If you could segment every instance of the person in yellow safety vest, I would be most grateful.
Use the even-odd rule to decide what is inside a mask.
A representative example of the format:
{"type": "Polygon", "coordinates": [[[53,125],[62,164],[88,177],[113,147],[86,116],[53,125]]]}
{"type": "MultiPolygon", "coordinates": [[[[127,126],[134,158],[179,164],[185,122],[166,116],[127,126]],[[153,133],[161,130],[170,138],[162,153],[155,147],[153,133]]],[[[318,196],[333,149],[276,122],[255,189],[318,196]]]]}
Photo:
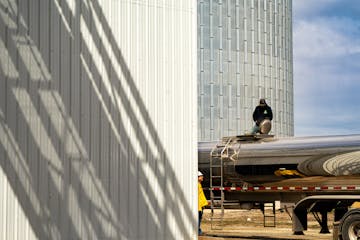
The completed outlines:
{"type": "Polygon", "coordinates": [[[205,196],[201,183],[202,182],[204,178],[203,174],[199,171],[198,172],[198,211],[199,215],[198,230],[198,234],[201,235],[202,235],[202,233],[201,226],[200,228],[203,212],[203,208],[208,205],[208,202],[205,196]]]}

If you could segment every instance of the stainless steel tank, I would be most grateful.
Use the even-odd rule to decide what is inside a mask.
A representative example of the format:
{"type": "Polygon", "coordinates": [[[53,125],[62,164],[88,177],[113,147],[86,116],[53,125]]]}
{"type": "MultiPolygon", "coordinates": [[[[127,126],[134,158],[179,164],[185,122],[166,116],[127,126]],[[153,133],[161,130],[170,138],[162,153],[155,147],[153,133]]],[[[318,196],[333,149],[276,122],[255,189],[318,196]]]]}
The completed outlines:
{"type": "MultiPolygon", "coordinates": [[[[323,136],[301,137],[271,138],[265,138],[257,141],[243,142],[239,141],[231,143],[229,146],[233,152],[228,161],[228,164],[234,166],[236,172],[247,180],[251,179],[255,181],[258,178],[264,179],[265,175],[271,176],[272,175],[276,178],[274,171],[281,169],[290,169],[295,170],[306,176],[331,176],[360,175],[360,135],[340,135],[338,136],[323,136]]],[[[198,148],[199,168],[205,170],[209,168],[210,152],[217,144],[221,144],[221,140],[214,142],[198,142],[198,148]]]]}

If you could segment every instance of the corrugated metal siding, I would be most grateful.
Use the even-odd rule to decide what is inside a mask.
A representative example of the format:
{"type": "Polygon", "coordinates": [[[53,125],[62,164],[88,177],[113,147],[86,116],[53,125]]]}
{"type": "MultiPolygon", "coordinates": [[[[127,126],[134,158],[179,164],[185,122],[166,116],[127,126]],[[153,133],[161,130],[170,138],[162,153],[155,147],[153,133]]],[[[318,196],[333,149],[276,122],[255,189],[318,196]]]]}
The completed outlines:
{"type": "Polygon", "coordinates": [[[196,44],[196,2],[191,0],[177,1],[149,1],[135,0],[111,1],[101,0],[79,1],[68,0],[32,1],[0,0],[0,190],[0,239],[195,239],[197,232],[197,198],[196,183],[197,165],[196,44]]]}
{"type": "Polygon", "coordinates": [[[198,102],[199,106],[198,117],[198,129],[200,141],[212,140],[227,136],[243,134],[253,127],[252,113],[260,98],[265,98],[274,111],[272,134],[279,136],[293,136],[293,80],[292,57],[292,0],[198,0],[198,60],[199,64],[198,73],[198,102]]]}

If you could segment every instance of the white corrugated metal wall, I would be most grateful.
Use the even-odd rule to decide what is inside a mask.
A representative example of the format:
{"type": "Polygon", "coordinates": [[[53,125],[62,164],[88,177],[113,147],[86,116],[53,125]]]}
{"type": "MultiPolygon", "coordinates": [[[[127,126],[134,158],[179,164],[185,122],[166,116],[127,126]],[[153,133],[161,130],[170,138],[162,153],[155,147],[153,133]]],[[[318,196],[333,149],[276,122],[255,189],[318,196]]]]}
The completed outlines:
{"type": "Polygon", "coordinates": [[[30,1],[0,0],[0,202],[0,239],[195,239],[197,232],[197,202],[196,179],[197,167],[196,32],[196,0],[147,0],[126,0],[118,1],[96,0],[36,0],[30,1]]]}
{"type": "Polygon", "coordinates": [[[252,113],[260,98],[265,98],[273,110],[274,116],[271,134],[279,136],[292,136],[294,132],[293,103],[293,68],[292,45],[292,0],[198,0],[198,55],[199,67],[198,76],[199,80],[198,97],[199,110],[198,127],[200,141],[215,140],[225,136],[239,135],[250,131],[253,125],[252,113]]]}

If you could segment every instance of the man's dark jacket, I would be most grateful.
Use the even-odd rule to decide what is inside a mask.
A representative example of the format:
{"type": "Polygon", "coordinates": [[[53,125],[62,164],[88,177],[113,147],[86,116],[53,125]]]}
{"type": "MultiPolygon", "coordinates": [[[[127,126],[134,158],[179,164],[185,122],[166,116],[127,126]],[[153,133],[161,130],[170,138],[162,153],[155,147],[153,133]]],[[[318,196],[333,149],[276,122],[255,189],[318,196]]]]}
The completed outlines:
{"type": "Polygon", "coordinates": [[[255,108],[255,109],[253,113],[253,119],[256,123],[256,125],[258,125],[260,124],[262,120],[267,119],[272,120],[273,118],[272,110],[270,106],[266,105],[263,106],[259,105],[255,108]]]}

